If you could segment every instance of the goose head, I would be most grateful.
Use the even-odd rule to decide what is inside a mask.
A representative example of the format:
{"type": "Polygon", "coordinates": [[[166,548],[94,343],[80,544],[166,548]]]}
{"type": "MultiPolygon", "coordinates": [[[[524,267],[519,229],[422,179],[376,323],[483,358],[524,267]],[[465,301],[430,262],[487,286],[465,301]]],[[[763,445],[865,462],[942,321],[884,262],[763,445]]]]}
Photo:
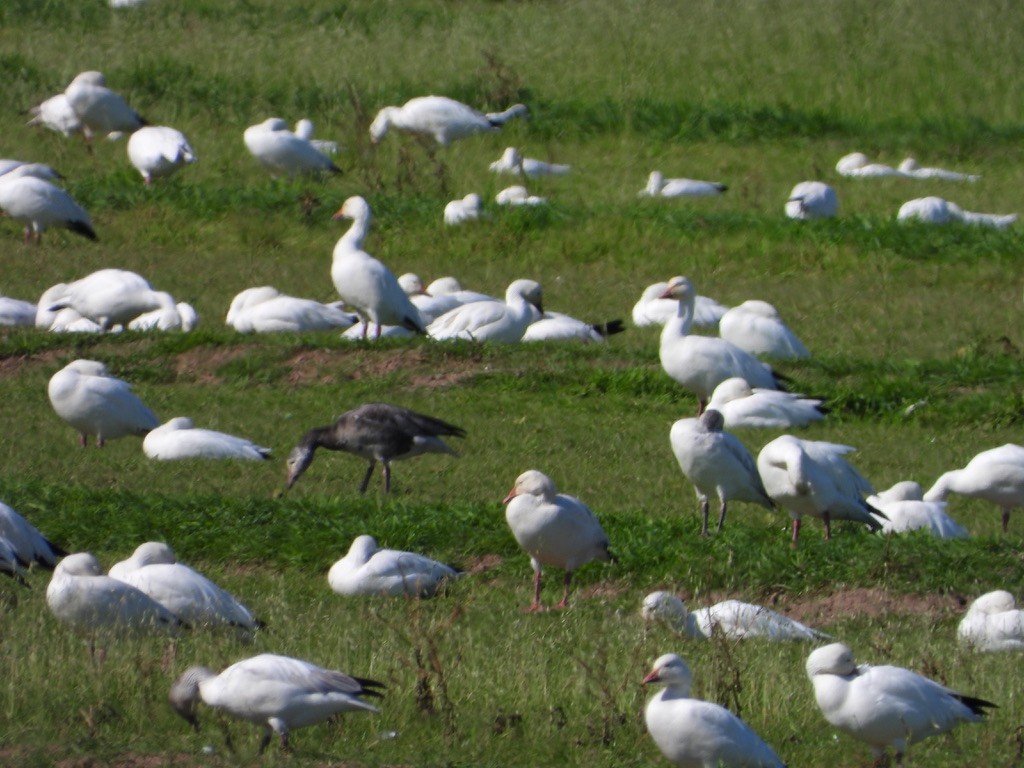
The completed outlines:
{"type": "Polygon", "coordinates": [[[682,695],[688,695],[692,685],[692,674],[686,662],[676,654],[669,653],[661,656],[655,660],[651,670],[643,680],[643,684],[659,683],[671,688],[679,690],[682,695]]]}
{"type": "Polygon", "coordinates": [[[542,289],[540,284],[533,280],[525,279],[521,279],[513,282],[508,288],[506,292],[506,303],[511,303],[517,298],[521,298],[533,306],[543,315],[542,296],[542,289]]]}
{"type": "Polygon", "coordinates": [[[806,664],[806,671],[809,678],[813,681],[814,677],[818,675],[836,675],[842,677],[848,676],[856,673],[857,668],[852,650],[843,643],[834,643],[814,650],[808,657],[806,664]]]}
{"type": "Polygon", "coordinates": [[[287,476],[286,481],[286,490],[291,488],[312,462],[314,457],[315,449],[315,444],[303,442],[293,448],[286,459],[287,476]]]}
{"type": "Polygon", "coordinates": [[[686,302],[690,302],[695,301],[696,295],[696,291],[690,279],[684,276],[677,276],[670,279],[668,285],[658,298],[676,300],[686,302]]]}
{"type": "Polygon", "coordinates": [[[557,490],[552,480],[545,474],[537,470],[527,470],[518,477],[512,489],[504,499],[502,504],[509,504],[515,497],[523,495],[530,495],[546,499],[552,499],[557,495],[557,490]]]}
{"type": "Polygon", "coordinates": [[[642,619],[649,622],[658,621],[664,621],[676,629],[684,627],[688,613],[684,602],[675,594],[665,591],[657,591],[649,594],[643,599],[641,610],[642,619]]]}
{"type": "Polygon", "coordinates": [[[197,706],[200,699],[200,684],[204,681],[216,677],[216,673],[204,666],[193,666],[188,669],[172,684],[169,694],[169,701],[174,711],[191,725],[195,731],[199,732],[199,723],[197,715],[197,706]]]}
{"type": "Polygon", "coordinates": [[[347,219],[367,223],[369,222],[371,215],[370,207],[366,200],[360,196],[353,196],[344,201],[341,207],[332,217],[333,220],[347,219]]]}

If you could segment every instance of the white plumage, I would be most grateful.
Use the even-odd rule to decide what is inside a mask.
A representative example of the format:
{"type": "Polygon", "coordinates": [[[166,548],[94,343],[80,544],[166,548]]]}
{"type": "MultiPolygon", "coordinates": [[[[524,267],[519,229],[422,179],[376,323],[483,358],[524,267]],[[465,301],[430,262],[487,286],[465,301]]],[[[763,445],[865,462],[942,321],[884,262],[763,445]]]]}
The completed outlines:
{"type": "Polygon", "coordinates": [[[981,178],[980,176],[934,167],[921,167],[913,157],[907,157],[899,164],[898,169],[905,175],[918,179],[930,180],[935,179],[953,181],[967,181],[974,182],[981,178]]]}
{"type": "Polygon", "coordinates": [[[61,227],[92,240],[97,239],[88,214],[66,191],[44,179],[34,175],[33,164],[23,164],[0,176],[0,210],[24,225],[24,238],[26,243],[33,239],[39,244],[43,232],[49,227],[61,227]]]}
{"type": "Polygon", "coordinates": [[[440,316],[427,327],[427,334],[436,340],[459,339],[482,342],[515,343],[520,341],[532,321],[534,308],[543,313],[541,285],[535,281],[526,279],[513,281],[507,288],[504,301],[491,300],[470,302],[457,307],[440,316]]]}
{"type": "Polygon", "coordinates": [[[706,408],[717,410],[722,414],[725,428],[780,428],[803,427],[824,418],[824,413],[820,408],[822,401],[799,394],[761,388],[753,388],[741,377],[730,377],[717,385],[706,408]]]}
{"type": "MultiPolygon", "coordinates": [[[[678,301],[662,297],[669,287],[668,282],[658,282],[645,288],[632,310],[633,321],[635,326],[663,325],[678,314],[678,301]]],[[[695,299],[692,326],[717,328],[719,321],[729,308],[711,298],[699,295],[695,299]]]]}
{"type": "Polygon", "coordinates": [[[32,117],[27,124],[41,126],[60,133],[69,138],[83,131],[83,125],[71,105],[65,93],[61,92],[47,99],[29,110],[32,117]]]}
{"type": "Polygon", "coordinates": [[[917,221],[925,223],[940,224],[955,222],[1004,229],[1017,221],[1017,214],[994,214],[965,211],[956,204],[936,196],[908,200],[901,206],[897,214],[897,221],[917,221]]]}
{"type": "Polygon", "coordinates": [[[941,501],[923,501],[923,491],[918,483],[911,481],[903,481],[895,484],[887,490],[868,496],[867,501],[871,506],[883,512],[887,519],[878,518],[884,533],[895,533],[918,530],[925,530],[937,539],[968,538],[968,532],[946,514],[946,503],[941,501]]]}
{"type": "Polygon", "coordinates": [[[159,426],[152,429],[143,440],[143,451],[148,458],[159,460],[178,460],[198,458],[213,459],[265,460],[270,458],[270,449],[258,445],[247,439],[208,429],[195,428],[191,419],[184,417],[176,417],[159,426]]]}
{"type": "Polygon", "coordinates": [[[835,217],[838,212],[838,197],[834,189],[826,183],[815,181],[805,181],[799,183],[793,188],[785,205],[785,212],[788,218],[803,220],[835,217]]]}
{"type": "Polygon", "coordinates": [[[34,563],[51,570],[56,564],[58,557],[65,554],[60,548],[55,546],[22,516],[7,504],[0,502],[0,537],[6,541],[13,555],[20,564],[28,566],[34,563]]]}
{"type": "Polygon", "coordinates": [[[127,330],[138,331],[175,331],[190,332],[197,326],[199,318],[194,306],[185,302],[176,302],[173,308],[167,306],[144,313],[136,317],[128,323],[127,330]]]}
{"type": "Polygon", "coordinates": [[[864,178],[907,177],[907,175],[900,170],[884,164],[871,162],[865,154],[859,152],[855,152],[844,156],[837,162],[836,169],[839,174],[847,177],[864,178]]]}
{"type": "Polygon", "coordinates": [[[94,136],[103,136],[115,133],[131,133],[145,125],[145,121],[132,109],[121,95],[106,87],[106,81],[102,73],[95,71],[86,71],[77,75],[66,88],[64,93],[72,109],[80,120],[87,140],[94,136]]]}
{"type": "Polygon", "coordinates": [[[1009,591],[997,590],[978,597],[972,602],[958,627],[957,635],[959,643],[973,650],[984,652],[1013,651],[1024,650],[1024,611],[1016,607],[1015,599],[1009,591]]]}
{"type": "Polygon", "coordinates": [[[830,636],[765,607],[736,600],[728,600],[690,612],[684,603],[677,595],[663,591],[649,593],[643,600],[641,614],[646,621],[663,621],[677,632],[685,634],[691,639],[706,640],[714,637],[738,640],[761,638],[770,641],[816,641],[830,638],[830,636]]]}
{"type": "Polygon", "coordinates": [[[460,102],[441,96],[414,97],[400,107],[390,106],[380,109],[369,129],[371,140],[375,143],[381,141],[391,127],[406,132],[431,137],[440,145],[447,146],[452,142],[478,133],[497,131],[509,120],[515,117],[528,115],[525,105],[518,104],[501,113],[482,113],[460,102]]]}
{"type": "Polygon", "coordinates": [[[176,303],[170,293],[154,290],[147,280],[134,272],[118,269],[101,269],[66,285],[63,293],[52,300],[49,311],[71,308],[81,316],[95,322],[105,331],[118,324],[124,324],[144,313],[156,310],[178,311],[176,303]]]}
{"type": "Polygon", "coordinates": [[[646,187],[639,194],[640,196],[661,197],[699,197],[720,195],[729,189],[726,185],[718,182],[705,181],[686,178],[671,178],[667,179],[658,171],[651,171],[646,187]]]}
{"type": "Polygon", "coordinates": [[[334,141],[318,139],[314,138],[315,127],[312,121],[307,118],[304,118],[297,121],[293,133],[300,138],[309,141],[312,146],[323,155],[328,156],[332,156],[337,154],[339,150],[338,144],[334,141]]]}
{"type": "Polygon", "coordinates": [[[522,156],[516,147],[507,147],[500,158],[488,166],[491,172],[526,176],[531,178],[535,177],[557,175],[567,175],[570,171],[570,166],[565,164],[556,164],[522,156]]]}
{"type": "Polygon", "coordinates": [[[34,326],[37,310],[36,304],[30,302],[0,295],[0,326],[34,326]]]}
{"type": "Polygon", "coordinates": [[[435,595],[447,581],[457,578],[460,574],[454,568],[416,553],[379,548],[375,539],[368,535],[360,535],[354,539],[346,555],[333,564],[328,573],[328,581],[333,591],[346,596],[377,595],[427,598],[435,595]]]}
{"type": "Polygon", "coordinates": [[[1024,447],[1014,444],[1005,445],[979,453],[962,469],[945,472],[924,495],[924,501],[944,501],[951,492],[997,504],[1002,511],[1002,526],[1004,533],[1008,530],[1009,515],[1012,509],[1024,506],[1024,447]]]}
{"type": "Polygon", "coordinates": [[[624,330],[620,319],[601,324],[591,324],[562,313],[546,311],[542,313],[534,309],[532,322],[527,326],[522,338],[522,342],[565,341],[579,341],[589,343],[606,343],[606,337],[624,330]]]}
{"type": "Polygon", "coordinates": [[[146,185],[150,184],[154,178],[168,177],[185,165],[196,162],[196,155],[184,134],[176,129],[165,126],[147,126],[139,129],[132,134],[127,143],[127,152],[130,161],[142,176],[146,185]]]}
{"type": "Polygon", "coordinates": [[[343,309],[341,302],[324,304],[311,299],[298,298],[282,294],[272,286],[245,289],[233,298],[226,317],[226,324],[243,333],[294,332],[339,329],[346,329],[355,325],[357,318],[343,309]]]}
{"type": "Polygon", "coordinates": [[[443,213],[443,220],[445,224],[452,226],[478,220],[482,212],[482,200],[479,194],[471,193],[460,199],[453,200],[446,204],[443,213]]]}
{"type": "Polygon", "coordinates": [[[530,194],[526,187],[521,185],[512,185],[498,192],[495,197],[495,201],[498,205],[505,206],[532,206],[543,205],[547,203],[546,198],[530,194]]]}
{"type": "Polygon", "coordinates": [[[747,300],[725,312],[719,323],[719,333],[721,337],[740,348],[757,355],[763,355],[778,359],[802,359],[811,356],[806,347],[783,321],[775,307],[767,302],[759,300],[747,300]]]}
{"type": "Polygon", "coordinates": [[[269,118],[259,124],[251,126],[243,132],[243,139],[246,147],[252,156],[275,177],[279,175],[290,177],[300,174],[305,174],[326,172],[337,173],[341,172],[331,159],[315,148],[309,140],[293,134],[281,118],[269,118]]]}

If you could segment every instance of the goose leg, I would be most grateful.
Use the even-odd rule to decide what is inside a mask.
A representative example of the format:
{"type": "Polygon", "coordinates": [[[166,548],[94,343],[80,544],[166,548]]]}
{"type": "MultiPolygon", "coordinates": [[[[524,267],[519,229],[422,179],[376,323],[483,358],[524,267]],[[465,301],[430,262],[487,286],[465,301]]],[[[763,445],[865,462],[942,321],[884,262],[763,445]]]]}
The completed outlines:
{"type": "Polygon", "coordinates": [[[376,460],[370,460],[369,465],[359,488],[359,493],[365,493],[367,488],[376,464],[376,460]]]}
{"type": "Polygon", "coordinates": [[[720,513],[717,530],[719,532],[721,532],[724,526],[724,522],[726,514],[727,502],[723,499],[721,502],[720,513]]]}
{"type": "Polygon", "coordinates": [[[541,569],[539,568],[535,570],[534,581],[534,596],[533,603],[528,607],[523,610],[526,612],[537,612],[542,610],[540,601],[541,587],[541,569]]]}
{"type": "Polygon", "coordinates": [[[825,528],[825,540],[829,542],[831,538],[830,521],[830,514],[826,511],[823,515],[823,520],[825,528]]]}
{"type": "Polygon", "coordinates": [[[699,398],[697,417],[703,414],[706,408],[707,404],[707,400],[703,398],[699,398]]]}
{"type": "Polygon", "coordinates": [[[704,497],[701,502],[702,524],[701,537],[707,538],[708,534],[709,501],[707,497],[704,497]]]}
{"type": "Polygon", "coordinates": [[[390,491],[391,476],[390,463],[387,459],[382,461],[383,467],[384,491],[387,495],[390,491]]]}
{"type": "Polygon", "coordinates": [[[264,735],[259,747],[258,752],[259,756],[263,754],[269,744],[272,737],[273,731],[271,727],[267,726],[265,729],[264,735]]]}
{"type": "Polygon", "coordinates": [[[80,444],[82,448],[86,448],[88,441],[87,434],[83,432],[84,433],[80,433],[80,444]]]}
{"type": "Polygon", "coordinates": [[[800,518],[794,518],[793,523],[792,529],[792,533],[791,548],[796,549],[798,545],[798,540],[801,522],[800,518]]]}
{"type": "Polygon", "coordinates": [[[564,609],[568,607],[567,603],[568,599],[572,572],[567,570],[564,577],[563,584],[563,597],[560,603],[555,606],[559,609],[564,609]]]}
{"type": "Polygon", "coordinates": [[[1002,508],[1002,529],[1004,534],[1008,532],[1008,525],[1010,514],[1010,508],[1002,508]]]}

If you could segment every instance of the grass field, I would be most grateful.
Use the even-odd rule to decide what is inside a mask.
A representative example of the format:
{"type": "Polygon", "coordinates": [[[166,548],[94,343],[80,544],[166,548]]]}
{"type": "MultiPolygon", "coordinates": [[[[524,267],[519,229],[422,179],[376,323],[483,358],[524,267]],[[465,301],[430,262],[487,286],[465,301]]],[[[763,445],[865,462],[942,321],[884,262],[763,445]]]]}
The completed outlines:
{"type": "MultiPolygon", "coordinates": [[[[803,669],[808,646],[686,641],[639,619],[640,598],[652,589],[677,589],[695,607],[729,596],[772,604],[848,642],[861,661],[904,665],[1000,705],[987,722],[912,747],[909,765],[1018,765],[1024,714],[1018,658],[967,654],[954,641],[963,602],[997,587],[1024,594],[1020,512],[1003,537],[995,507],[953,496],[949,512],[973,534],[967,541],[875,537],[843,525],[829,544],[810,522],[796,552],[788,548],[788,515],[735,504],[723,533],[701,541],[696,501],[668,446],[668,427],[697,407],[660,369],[656,328],[632,328],[603,345],[479,346],[422,341],[351,344],[331,333],[242,337],[222,323],[233,295],[258,284],[327,302],[337,297],[329,276],[331,249],[344,228],[330,218],[348,195],[364,194],[376,214],[366,248],[397,272],[458,276],[466,287],[497,294],[519,276],[542,282],[546,307],[597,321],[625,317],[646,285],[682,273],[726,305],[757,297],[774,303],[814,357],[778,366],[800,390],[828,399],[831,416],[801,435],[856,446],[853,462],[879,489],[908,478],[926,485],[983,449],[1023,440],[1021,231],[897,226],[894,213],[905,200],[935,193],[973,211],[1019,212],[1024,181],[1021,70],[1024,11],[1005,3],[772,0],[590,2],[159,0],[117,12],[100,0],[8,0],[0,5],[0,156],[54,164],[94,221],[99,243],[51,230],[39,249],[22,247],[19,226],[0,218],[0,293],[33,301],[48,287],[108,266],[134,270],[199,310],[201,327],[189,335],[62,336],[26,329],[0,329],[0,497],[70,551],[93,551],[107,567],[145,540],[158,539],[237,595],[270,625],[251,646],[209,635],[110,644],[102,666],[46,610],[46,572],[30,573],[31,589],[0,583],[0,765],[246,765],[255,762],[256,728],[234,722],[232,755],[210,711],[198,737],[165,704],[170,681],[193,662],[219,668],[260,650],[294,655],[388,684],[380,716],[357,716],[295,732],[291,757],[271,746],[262,765],[667,765],[644,730],[642,678],[657,655],[678,651],[694,669],[697,695],[736,709],[790,765],[866,765],[870,752],[822,719],[803,669]],[[103,360],[164,419],[187,414],[199,425],[244,435],[275,451],[268,464],[148,461],[133,438],[82,451],[45,396],[48,377],[75,357],[103,360]],[[580,569],[569,611],[526,616],[531,569],[508,531],[500,501],[523,469],[539,468],[597,512],[620,561],[580,569]],[[305,430],[365,401],[392,401],[462,425],[461,458],[431,456],[395,465],[393,495],[356,493],[364,464],[350,455],[323,455],[285,496],[283,458],[305,430]],[[188,135],[200,160],[166,183],[145,189],[119,143],[99,142],[91,158],[79,142],[26,127],[24,109],[59,91],[81,70],[98,69],[151,123],[173,125],[188,135]],[[364,532],[388,547],[421,550],[472,572],[445,597],[429,602],[342,599],[326,586],[326,569],[364,532]],[[374,149],[365,130],[378,108],[430,93],[446,94],[491,111],[526,102],[532,118],[438,152],[441,167],[415,142],[395,133],[374,149]],[[340,141],[340,178],[272,181],[244,150],[242,130],[270,116],[313,119],[319,136],[340,141]],[[552,202],[543,209],[503,210],[489,202],[511,180],[486,173],[506,145],[573,167],[572,175],[529,185],[552,202]],[[893,165],[905,156],[983,175],[977,184],[839,178],[834,162],[855,149],[893,165]],[[792,223],[781,214],[790,189],[805,178],[830,182],[841,196],[839,219],[792,223]],[[636,197],[651,170],[728,183],[723,197],[679,202],[636,197]],[[443,204],[476,190],[493,216],[477,226],[444,228],[443,204]]],[[[746,430],[737,434],[754,453],[779,432],[746,430]]],[[[554,602],[561,574],[548,573],[544,600],[554,602]]]]}

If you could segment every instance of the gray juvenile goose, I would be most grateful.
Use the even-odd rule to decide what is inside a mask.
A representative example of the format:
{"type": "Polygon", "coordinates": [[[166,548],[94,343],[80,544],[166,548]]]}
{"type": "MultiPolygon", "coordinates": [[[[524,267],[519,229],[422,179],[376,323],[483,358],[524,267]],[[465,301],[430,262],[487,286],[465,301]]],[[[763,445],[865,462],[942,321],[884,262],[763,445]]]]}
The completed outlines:
{"type": "Polygon", "coordinates": [[[361,493],[365,492],[377,461],[382,461],[385,493],[390,492],[390,462],[432,452],[458,454],[440,438],[444,436],[464,437],[465,433],[463,429],[439,419],[386,403],[368,403],[344,413],[331,425],[314,428],[308,431],[288,456],[286,488],[291,488],[311,463],[317,448],[348,452],[366,458],[370,462],[359,489],[361,493]]]}

